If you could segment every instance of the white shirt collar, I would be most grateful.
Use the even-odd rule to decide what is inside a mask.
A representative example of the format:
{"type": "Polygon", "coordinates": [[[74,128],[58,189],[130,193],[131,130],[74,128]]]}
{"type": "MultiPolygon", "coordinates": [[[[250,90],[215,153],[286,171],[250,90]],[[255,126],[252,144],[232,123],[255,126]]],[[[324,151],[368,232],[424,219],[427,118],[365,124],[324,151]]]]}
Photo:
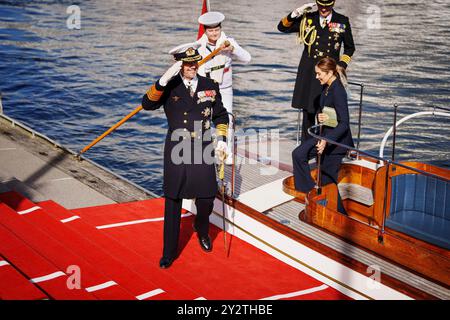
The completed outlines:
{"type": "Polygon", "coordinates": [[[196,76],[191,80],[190,80],[186,78],[182,75],[180,73],[181,79],[182,77],[183,82],[188,89],[189,84],[190,85],[191,85],[194,91],[196,90],[198,82],[198,77],[196,76]]]}
{"type": "Polygon", "coordinates": [[[322,17],[321,15],[320,18],[320,22],[322,25],[322,21],[325,19],[327,20],[327,23],[331,23],[330,22],[332,18],[332,13],[333,15],[332,11],[326,18],[322,17]]]}

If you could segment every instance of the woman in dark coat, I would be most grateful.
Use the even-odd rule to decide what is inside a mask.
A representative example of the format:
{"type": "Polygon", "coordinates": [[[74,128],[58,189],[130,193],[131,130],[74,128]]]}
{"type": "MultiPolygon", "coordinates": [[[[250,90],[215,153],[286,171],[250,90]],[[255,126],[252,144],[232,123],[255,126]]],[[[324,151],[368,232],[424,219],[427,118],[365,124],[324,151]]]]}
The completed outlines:
{"type": "MultiPolygon", "coordinates": [[[[352,147],[354,146],[350,128],[347,95],[345,88],[340,80],[336,66],[336,62],[333,58],[327,57],[320,60],[315,67],[316,77],[323,87],[323,90],[320,97],[320,112],[317,117],[319,123],[323,123],[328,120],[328,116],[322,112],[324,107],[329,107],[334,109],[337,117],[337,125],[334,127],[323,126],[322,136],[332,140],[352,147]]],[[[293,161],[295,188],[299,191],[307,193],[312,190],[316,184],[312,178],[308,161],[319,154],[321,157],[321,185],[325,185],[331,183],[337,184],[338,174],[341,162],[348,149],[331,144],[327,145],[325,140],[316,141],[316,139],[309,139],[296,148],[292,153],[293,161]]]]}

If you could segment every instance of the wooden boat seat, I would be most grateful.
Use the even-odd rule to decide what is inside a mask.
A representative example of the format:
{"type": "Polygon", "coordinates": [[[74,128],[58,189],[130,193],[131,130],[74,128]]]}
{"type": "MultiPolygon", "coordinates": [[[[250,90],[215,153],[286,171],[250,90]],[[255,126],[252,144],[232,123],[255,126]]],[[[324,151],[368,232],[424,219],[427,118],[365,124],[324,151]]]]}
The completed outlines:
{"type": "Polygon", "coordinates": [[[340,195],[342,200],[349,199],[358,202],[367,206],[372,206],[374,203],[374,199],[372,189],[365,187],[355,183],[342,183],[341,181],[338,185],[340,195]]]}
{"type": "Polygon", "coordinates": [[[444,248],[450,249],[450,183],[445,181],[423,175],[407,173],[392,177],[392,182],[390,208],[390,212],[385,225],[390,228],[444,248]]]}
{"type": "MultiPolygon", "coordinates": [[[[358,184],[354,183],[346,183],[340,182],[338,185],[340,195],[343,200],[348,199],[361,203],[368,206],[372,206],[374,202],[373,192],[370,188],[364,187],[358,184]]],[[[294,177],[290,176],[283,180],[283,191],[292,196],[296,198],[303,204],[306,196],[305,193],[300,192],[295,189],[294,181],[294,177]]]]}

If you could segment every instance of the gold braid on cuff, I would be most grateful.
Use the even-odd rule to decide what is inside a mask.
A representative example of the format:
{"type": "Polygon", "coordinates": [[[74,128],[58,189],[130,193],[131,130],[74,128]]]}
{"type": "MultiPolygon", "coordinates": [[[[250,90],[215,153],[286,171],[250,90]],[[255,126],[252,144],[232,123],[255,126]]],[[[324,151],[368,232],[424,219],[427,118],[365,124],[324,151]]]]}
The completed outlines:
{"type": "Polygon", "coordinates": [[[346,56],[345,54],[341,56],[340,60],[344,62],[348,65],[350,63],[351,59],[351,57],[347,55],[346,56]]]}
{"type": "Polygon", "coordinates": [[[158,101],[163,93],[163,91],[161,91],[157,90],[155,84],[153,84],[150,89],[146,93],[149,100],[154,101],[158,101]]]}
{"type": "Polygon", "coordinates": [[[228,126],[227,124],[218,124],[216,127],[216,135],[219,136],[225,136],[225,137],[227,136],[228,126]]]}

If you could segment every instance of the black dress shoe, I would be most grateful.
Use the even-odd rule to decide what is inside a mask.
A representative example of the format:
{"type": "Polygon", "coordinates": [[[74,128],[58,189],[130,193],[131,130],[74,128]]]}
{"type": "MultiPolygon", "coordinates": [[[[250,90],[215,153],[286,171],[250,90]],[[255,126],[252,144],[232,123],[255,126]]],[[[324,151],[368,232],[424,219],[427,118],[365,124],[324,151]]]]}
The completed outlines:
{"type": "Polygon", "coordinates": [[[173,259],[164,257],[162,257],[159,262],[160,268],[165,269],[169,268],[172,264],[173,263],[173,259]]]}
{"type": "Polygon", "coordinates": [[[200,237],[199,235],[199,239],[200,247],[206,252],[211,252],[212,250],[212,245],[211,240],[208,234],[206,237],[200,237]]]}

